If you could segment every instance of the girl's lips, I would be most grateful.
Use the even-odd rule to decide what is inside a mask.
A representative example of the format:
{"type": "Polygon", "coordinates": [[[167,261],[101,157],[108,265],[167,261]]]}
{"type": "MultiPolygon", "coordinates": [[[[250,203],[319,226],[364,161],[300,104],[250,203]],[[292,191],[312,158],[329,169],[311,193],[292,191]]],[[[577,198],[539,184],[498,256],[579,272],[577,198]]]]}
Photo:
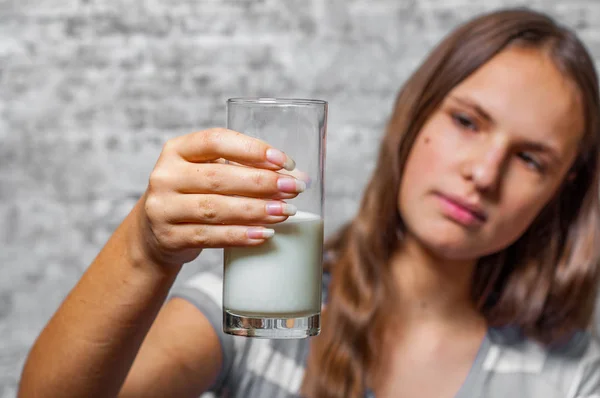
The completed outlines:
{"type": "Polygon", "coordinates": [[[472,227],[481,225],[485,222],[487,217],[482,209],[475,204],[470,204],[462,199],[441,194],[438,194],[438,198],[440,199],[442,210],[445,215],[455,221],[465,226],[472,227]]]}

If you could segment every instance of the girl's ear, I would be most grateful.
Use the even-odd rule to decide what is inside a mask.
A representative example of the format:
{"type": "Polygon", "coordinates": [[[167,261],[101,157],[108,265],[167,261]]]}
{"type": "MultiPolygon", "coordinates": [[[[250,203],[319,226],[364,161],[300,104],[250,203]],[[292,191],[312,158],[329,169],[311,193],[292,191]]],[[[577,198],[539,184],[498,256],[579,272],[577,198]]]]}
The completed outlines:
{"type": "Polygon", "coordinates": [[[566,178],[567,178],[567,182],[571,183],[572,182],[574,181],[577,176],[577,175],[576,171],[570,170],[572,171],[569,171],[566,178]]]}

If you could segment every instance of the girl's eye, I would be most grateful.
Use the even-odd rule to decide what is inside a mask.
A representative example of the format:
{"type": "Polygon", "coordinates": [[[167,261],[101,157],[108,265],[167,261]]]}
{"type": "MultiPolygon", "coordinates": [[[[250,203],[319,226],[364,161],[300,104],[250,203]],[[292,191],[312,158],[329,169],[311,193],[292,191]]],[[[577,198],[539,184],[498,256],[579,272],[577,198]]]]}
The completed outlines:
{"type": "Polygon", "coordinates": [[[465,114],[456,113],[452,115],[452,117],[455,123],[460,127],[464,129],[470,130],[475,132],[479,131],[479,127],[477,125],[475,121],[465,114]]]}
{"type": "Polygon", "coordinates": [[[525,152],[519,152],[518,156],[527,166],[528,167],[538,172],[542,172],[543,171],[543,167],[542,163],[535,159],[536,158],[529,153],[525,152]]]}

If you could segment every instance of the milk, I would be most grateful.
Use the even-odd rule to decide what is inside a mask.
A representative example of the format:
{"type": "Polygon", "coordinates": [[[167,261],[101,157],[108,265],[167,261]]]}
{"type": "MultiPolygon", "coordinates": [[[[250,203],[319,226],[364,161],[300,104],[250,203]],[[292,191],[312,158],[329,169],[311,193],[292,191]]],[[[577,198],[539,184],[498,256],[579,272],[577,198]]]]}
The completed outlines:
{"type": "Polygon", "coordinates": [[[323,246],[323,220],[319,215],[299,211],[295,216],[290,217],[284,222],[267,226],[275,230],[275,235],[259,246],[229,248],[225,249],[225,262],[223,300],[224,309],[237,315],[271,317],[299,317],[315,314],[320,311],[321,303],[322,256],[323,246]]]}

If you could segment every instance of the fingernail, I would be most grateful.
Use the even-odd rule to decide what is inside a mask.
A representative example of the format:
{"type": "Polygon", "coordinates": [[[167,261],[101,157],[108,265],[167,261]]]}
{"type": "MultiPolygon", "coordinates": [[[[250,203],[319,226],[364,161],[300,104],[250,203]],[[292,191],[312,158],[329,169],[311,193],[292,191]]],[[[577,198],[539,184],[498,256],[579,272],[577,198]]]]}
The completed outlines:
{"type": "Polygon", "coordinates": [[[311,187],[312,183],[312,179],[310,177],[306,172],[298,170],[299,169],[294,169],[291,174],[298,179],[303,181],[306,183],[306,187],[307,189],[311,187]]]}
{"type": "Polygon", "coordinates": [[[279,202],[270,202],[266,204],[266,210],[267,214],[272,215],[281,215],[292,216],[296,214],[297,210],[296,206],[290,204],[279,202]]]}
{"type": "Polygon", "coordinates": [[[299,193],[303,192],[306,188],[306,182],[292,178],[288,178],[284,177],[277,180],[277,187],[280,191],[290,193],[299,193]]]}
{"type": "Polygon", "coordinates": [[[289,171],[293,170],[296,166],[294,161],[282,152],[278,150],[273,148],[269,148],[266,152],[266,157],[268,161],[289,171]]]}
{"type": "Polygon", "coordinates": [[[304,182],[306,185],[306,189],[310,188],[312,184],[312,179],[305,173],[304,172],[302,176],[300,176],[300,180],[304,182]]]}
{"type": "Polygon", "coordinates": [[[295,161],[289,157],[287,156],[286,155],[286,159],[283,165],[283,168],[289,171],[291,171],[295,169],[296,167],[295,161]]]}
{"type": "Polygon", "coordinates": [[[268,239],[274,236],[275,232],[273,229],[258,227],[251,227],[253,228],[248,228],[247,233],[248,238],[253,239],[268,239]]]}
{"type": "Polygon", "coordinates": [[[294,205],[285,203],[283,206],[282,211],[283,215],[292,216],[296,214],[297,212],[297,207],[294,205]]]}

